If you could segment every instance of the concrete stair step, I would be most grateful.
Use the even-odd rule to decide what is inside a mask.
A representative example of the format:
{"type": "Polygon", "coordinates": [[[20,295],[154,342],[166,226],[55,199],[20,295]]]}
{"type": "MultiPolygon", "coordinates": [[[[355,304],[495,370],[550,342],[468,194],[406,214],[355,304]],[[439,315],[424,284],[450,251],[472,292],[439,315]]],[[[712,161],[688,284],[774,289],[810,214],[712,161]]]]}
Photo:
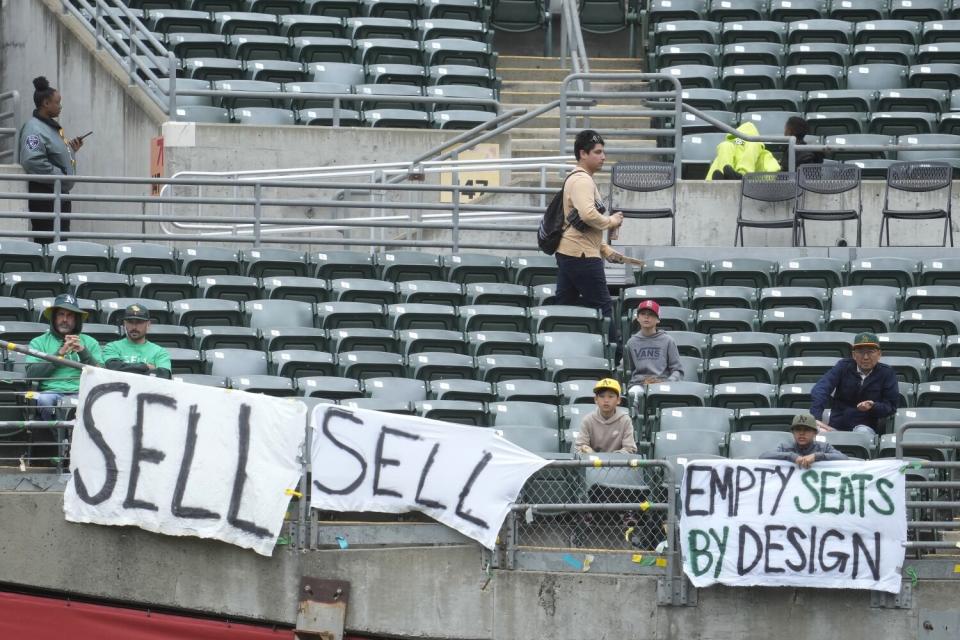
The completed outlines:
{"type": "MultiPolygon", "coordinates": [[[[561,81],[572,73],[566,69],[537,69],[518,67],[507,67],[502,64],[498,64],[497,71],[497,75],[504,79],[552,80],[557,82],[561,81]]],[[[626,67],[613,69],[597,70],[590,69],[593,72],[620,73],[638,73],[639,69],[626,67]]]]}
{"type": "MultiPolygon", "coordinates": [[[[501,87],[501,93],[515,91],[535,92],[559,94],[561,83],[557,82],[533,80],[516,80],[504,78],[501,87]]],[[[595,82],[590,84],[593,91],[644,91],[647,87],[647,83],[613,82],[595,82]]]]}
{"type": "MultiPolygon", "coordinates": [[[[552,101],[559,97],[559,87],[555,90],[551,91],[525,91],[519,90],[501,91],[500,96],[500,102],[512,106],[531,105],[535,105],[539,106],[552,101]]],[[[636,105],[637,101],[635,98],[624,97],[622,98],[609,98],[603,100],[603,105],[598,106],[631,105],[636,105]]]]}
{"type": "MultiPolygon", "coordinates": [[[[505,67],[536,69],[561,69],[561,58],[559,57],[500,55],[498,59],[498,68],[505,67]]],[[[591,71],[606,71],[612,69],[631,69],[640,70],[642,63],[638,58],[616,58],[590,58],[589,63],[591,71]]],[[[564,68],[569,70],[569,60],[564,68]]]]}

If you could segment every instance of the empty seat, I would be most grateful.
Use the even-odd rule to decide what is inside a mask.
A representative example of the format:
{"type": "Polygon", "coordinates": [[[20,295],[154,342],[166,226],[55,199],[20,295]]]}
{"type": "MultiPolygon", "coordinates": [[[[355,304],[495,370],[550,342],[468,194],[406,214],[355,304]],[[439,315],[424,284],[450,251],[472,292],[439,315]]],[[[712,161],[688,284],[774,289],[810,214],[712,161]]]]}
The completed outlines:
{"type": "Polygon", "coordinates": [[[459,322],[459,328],[466,332],[479,331],[517,331],[524,332],[528,331],[528,315],[527,310],[515,307],[499,305],[467,305],[458,308],[459,322]]]}
{"type": "Polygon", "coordinates": [[[169,274],[145,274],[143,275],[135,275],[131,278],[136,296],[170,302],[169,301],[195,297],[196,293],[193,277],[169,274]]]}
{"type": "Polygon", "coordinates": [[[880,244],[883,244],[883,235],[886,230],[888,247],[890,242],[889,225],[890,219],[911,220],[915,221],[919,220],[944,219],[944,226],[942,244],[946,247],[948,232],[951,247],[953,243],[951,198],[952,170],[950,163],[931,161],[927,162],[897,162],[888,169],[882,213],[880,244]],[[923,193],[938,194],[938,199],[942,198],[941,206],[922,209],[906,206],[903,198],[897,196],[905,193],[923,193]]]}
{"type": "Polygon", "coordinates": [[[894,43],[878,43],[876,44],[857,44],[854,48],[852,63],[858,65],[881,63],[910,66],[915,63],[917,48],[914,44],[894,43]]]}
{"type": "Polygon", "coordinates": [[[846,78],[846,89],[859,89],[874,90],[904,88],[908,86],[908,70],[906,66],[884,63],[876,63],[848,67],[846,78]]]}
{"type": "Polygon", "coordinates": [[[174,120],[184,122],[199,122],[204,123],[227,124],[231,122],[229,110],[219,107],[200,105],[178,105],[174,114],[174,120]]]}
{"type": "Polygon", "coordinates": [[[476,360],[478,376],[485,381],[494,383],[512,379],[543,379],[543,365],[539,358],[527,356],[498,354],[478,357],[476,360]]]}
{"type": "Polygon", "coordinates": [[[471,379],[442,379],[428,382],[429,395],[431,399],[442,400],[464,400],[483,403],[496,401],[496,395],[492,383],[471,379]]]}
{"type": "Polygon", "coordinates": [[[924,310],[914,310],[902,312],[897,326],[899,331],[911,333],[915,332],[946,336],[960,334],[960,311],[937,309],[926,309],[924,310]]]}
{"type": "Polygon", "coordinates": [[[398,336],[402,353],[408,356],[415,353],[426,352],[438,352],[466,354],[466,346],[464,334],[458,331],[439,329],[415,329],[411,330],[402,330],[398,332],[398,336]]]}
{"type": "Polygon", "coordinates": [[[396,332],[382,328],[354,327],[347,328],[341,327],[328,331],[329,338],[332,351],[336,353],[342,352],[366,350],[373,351],[381,351],[399,353],[399,345],[396,332]]]}
{"type": "Polygon", "coordinates": [[[362,4],[361,0],[303,0],[303,12],[312,15],[338,19],[354,17],[360,15],[362,11],[362,4]]]}
{"type": "MultiPolygon", "coordinates": [[[[780,334],[759,332],[737,332],[713,334],[709,354],[711,359],[717,358],[742,357],[760,357],[777,359],[781,356],[785,341],[784,336],[780,334]]],[[[716,365],[710,365],[710,369],[715,369],[719,372],[720,366],[718,362],[716,365]]]]}
{"type": "Polygon", "coordinates": [[[832,42],[844,44],[853,44],[854,24],[840,20],[822,19],[803,19],[790,22],[788,26],[788,42],[791,44],[813,42],[832,42]]]}
{"type": "Polygon", "coordinates": [[[645,389],[644,412],[646,416],[653,415],[658,411],[675,407],[706,406],[710,405],[711,386],[703,383],[688,381],[681,381],[677,382],[661,383],[649,385],[645,389]]]}
{"type": "Polygon", "coordinates": [[[960,88],[960,64],[939,62],[932,62],[909,67],[908,76],[908,82],[910,87],[946,90],[952,90],[960,88]]]}
{"type": "Polygon", "coordinates": [[[357,398],[363,395],[360,382],[356,379],[326,376],[312,376],[296,379],[296,386],[302,396],[317,396],[337,400],[347,398],[357,398]]]}
{"type": "Polygon", "coordinates": [[[736,93],[736,111],[743,113],[758,111],[779,111],[798,112],[802,111],[805,98],[804,92],[792,90],[768,90],[746,91],[736,93]]]}
{"type": "Polygon", "coordinates": [[[358,64],[349,63],[327,62],[315,62],[306,64],[307,75],[310,76],[310,80],[317,82],[334,83],[354,85],[361,84],[365,81],[365,75],[363,66],[358,64]]]}
{"type": "Polygon", "coordinates": [[[482,403],[463,400],[427,400],[415,403],[417,414],[424,418],[472,426],[486,426],[487,414],[485,407],[482,403]]]}
{"type": "Polygon", "coordinates": [[[210,375],[230,376],[251,375],[268,375],[268,360],[265,352],[242,349],[214,349],[204,352],[205,372],[210,375]]]}
{"type": "Polygon", "coordinates": [[[369,398],[396,400],[401,400],[407,402],[414,402],[427,399],[427,386],[424,381],[406,378],[386,377],[384,378],[366,378],[363,386],[365,395],[369,398]]]}
{"type": "Polygon", "coordinates": [[[326,330],[309,327],[270,327],[259,330],[265,351],[274,351],[290,349],[321,351],[327,351],[327,334],[326,330]]]}
{"type": "Polygon", "coordinates": [[[535,380],[523,380],[517,379],[496,383],[496,390],[497,397],[501,401],[519,401],[545,403],[549,405],[557,405],[560,398],[557,384],[551,381],[535,380]]]}
{"type": "Polygon", "coordinates": [[[211,349],[241,349],[260,350],[260,338],[256,330],[247,327],[221,326],[196,327],[193,331],[195,346],[200,352],[211,349]]]}
{"type": "Polygon", "coordinates": [[[503,283],[508,282],[508,271],[506,258],[484,254],[457,254],[459,255],[444,256],[442,261],[448,280],[462,284],[477,283],[503,283]]]}
{"type": "Polygon", "coordinates": [[[844,43],[826,42],[805,42],[807,43],[790,44],[787,50],[786,65],[791,66],[820,65],[834,65],[844,67],[848,66],[850,62],[850,46],[844,43]]]}
{"type": "Polygon", "coordinates": [[[844,67],[825,64],[805,64],[788,66],[783,71],[783,87],[790,90],[807,91],[823,91],[841,89],[844,84],[844,67]]]}
{"type": "Polygon", "coordinates": [[[903,310],[942,309],[960,311],[960,287],[948,285],[925,285],[917,287],[910,287],[905,292],[903,306],[903,310]]]}
{"type": "Polygon", "coordinates": [[[655,55],[656,67],[660,68],[688,64],[715,66],[719,65],[720,53],[721,49],[719,45],[710,43],[685,43],[683,44],[670,44],[657,47],[655,55]]]}
{"type": "Polygon", "coordinates": [[[787,356],[797,358],[813,356],[818,357],[835,357],[839,358],[848,357],[855,333],[847,331],[816,331],[814,332],[795,333],[790,335],[787,350],[787,356]]]}
{"type": "MultiPolygon", "coordinates": [[[[685,64],[668,67],[659,70],[660,73],[668,74],[677,80],[683,88],[710,88],[719,87],[719,73],[718,68],[714,66],[685,64]]],[[[730,90],[728,87],[723,88],[730,90]]]]}
{"type": "Polygon", "coordinates": [[[835,357],[807,356],[802,358],[785,358],[781,364],[780,373],[780,381],[782,385],[786,384],[810,382],[815,383],[838,362],[835,357]]]}
{"type": "Polygon", "coordinates": [[[549,430],[556,435],[559,424],[559,413],[556,406],[538,402],[512,401],[496,402],[488,404],[489,425],[497,427],[508,426],[517,426],[536,427],[549,430]]]}
{"type": "Polygon", "coordinates": [[[827,306],[829,301],[828,289],[821,287],[787,286],[785,287],[768,287],[761,290],[759,296],[759,305],[761,309],[768,309],[784,307],[801,307],[824,310],[827,306]]]}
{"type": "Polygon", "coordinates": [[[351,351],[339,353],[337,358],[339,375],[343,377],[362,379],[370,377],[385,377],[389,376],[404,377],[406,373],[406,363],[402,355],[394,353],[374,351],[351,351]]]}
{"type": "Polygon", "coordinates": [[[452,307],[441,305],[417,303],[390,304],[387,308],[387,327],[394,330],[413,329],[437,329],[454,330],[457,325],[457,311],[452,307]]]}
{"type": "Polygon", "coordinates": [[[756,289],[752,287],[722,285],[715,286],[698,287],[694,289],[690,303],[690,307],[697,310],[720,308],[744,308],[748,309],[757,307],[757,294],[756,289]]]}
{"type": "MultiPolygon", "coordinates": [[[[220,98],[222,106],[229,109],[256,107],[277,107],[281,101],[277,98],[243,96],[243,92],[270,92],[279,93],[282,87],[279,83],[249,80],[234,80],[218,80],[213,83],[213,88],[218,91],[230,92],[220,98]]],[[[237,120],[250,122],[251,116],[239,116],[235,114],[237,120]]]]}
{"type": "Polygon", "coordinates": [[[204,299],[189,299],[177,300],[170,303],[172,312],[176,323],[185,326],[243,326],[243,316],[239,303],[235,301],[204,299]]]}
{"type": "Polygon", "coordinates": [[[115,244],[111,250],[116,266],[117,273],[134,274],[161,273],[168,274],[174,274],[178,273],[177,262],[173,249],[164,245],[144,243],[115,244]]]}
{"type": "Polygon", "coordinates": [[[477,357],[484,355],[493,355],[498,354],[535,356],[537,352],[537,346],[529,333],[514,331],[483,330],[467,332],[467,338],[470,354],[477,357]]]}
{"type": "Polygon", "coordinates": [[[409,280],[442,280],[442,268],[440,260],[440,256],[426,253],[411,251],[394,251],[376,255],[376,262],[380,269],[382,279],[394,282],[399,282],[409,280]]]}
{"type": "Polygon", "coordinates": [[[736,424],[737,432],[762,431],[789,431],[794,417],[798,415],[808,414],[807,410],[797,408],[748,407],[739,409],[736,424]]]}
{"type": "MultiPolygon", "coordinates": [[[[183,63],[183,71],[188,78],[211,81],[235,79],[240,80],[244,75],[244,65],[242,61],[231,58],[221,58],[200,57],[185,59],[183,63]]],[[[200,112],[201,107],[192,107],[188,106],[184,108],[194,112],[200,112]]]]}
{"type": "Polygon", "coordinates": [[[386,325],[383,310],[380,305],[357,302],[328,302],[317,305],[316,310],[317,315],[316,322],[318,327],[327,329],[348,328],[382,328],[386,325]]]}
{"type": "Polygon", "coordinates": [[[707,361],[706,376],[706,382],[716,385],[739,382],[760,382],[774,385],[777,381],[778,361],[777,357],[749,356],[733,356],[712,357],[707,361]]]}
{"type": "Polygon", "coordinates": [[[734,433],[730,435],[729,444],[729,457],[733,459],[744,459],[757,458],[767,453],[776,451],[780,445],[789,445],[793,443],[793,438],[788,432],[750,431],[752,432],[734,433]]]}

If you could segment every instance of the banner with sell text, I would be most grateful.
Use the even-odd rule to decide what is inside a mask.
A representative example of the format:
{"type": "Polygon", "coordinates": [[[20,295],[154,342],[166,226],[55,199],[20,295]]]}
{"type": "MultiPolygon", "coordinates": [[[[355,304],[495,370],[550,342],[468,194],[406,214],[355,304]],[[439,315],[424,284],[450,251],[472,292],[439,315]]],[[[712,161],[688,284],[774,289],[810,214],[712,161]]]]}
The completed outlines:
{"type": "Polygon", "coordinates": [[[64,497],[65,519],[75,522],[134,526],[166,535],[214,538],[270,556],[281,530],[292,492],[302,476],[301,456],[306,432],[306,406],[295,400],[213,388],[88,367],[82,373],[77,416],[71,445],[70,478],[64,497]]]}
{"type": "Polygon", "coordinates": [[[337,511],[402,513],[420,511],[492,549],[505,518],[527,479],[549,462],[500,437],[494,429],[464,426],[421,418],[332,405],[318,405],[313,410],[312,469],[311,506],[316,509],[337,511]]]}
{"type": "Polygon", "coordinates": [[[785,586],[864,589],[899,593],[907,533],[903,463],[897,460],[817,462],[808,470],[791,463],[759,460],[706,460],[690,462],[684,469],[681,486],[681,548],[685,573],[696,588],[719,584],[734,586],[785,586]]]}

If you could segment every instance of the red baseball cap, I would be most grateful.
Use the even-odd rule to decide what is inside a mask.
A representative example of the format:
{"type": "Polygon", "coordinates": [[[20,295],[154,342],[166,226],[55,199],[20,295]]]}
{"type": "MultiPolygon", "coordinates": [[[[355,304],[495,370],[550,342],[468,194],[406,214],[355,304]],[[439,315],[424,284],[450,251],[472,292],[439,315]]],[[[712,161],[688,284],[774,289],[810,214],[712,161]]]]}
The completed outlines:
{"type": "Polygon", "coordinates": [[[652,312],[659,318],[660,306],[656,301],[652,300],[643,300],[637,307],[637,315],[643,310],[648,310],[652,312]]]}

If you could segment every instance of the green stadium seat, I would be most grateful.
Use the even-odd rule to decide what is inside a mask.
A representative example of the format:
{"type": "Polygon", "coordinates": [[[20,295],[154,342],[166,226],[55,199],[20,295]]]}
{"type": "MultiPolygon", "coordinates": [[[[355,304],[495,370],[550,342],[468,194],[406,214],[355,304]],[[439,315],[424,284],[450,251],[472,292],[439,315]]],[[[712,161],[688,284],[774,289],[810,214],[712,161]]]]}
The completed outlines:
{"type": "Polygon", "coordinates": [[[843,44],[853,44],[854,34],[854,25],[848,22],[824,18],[818,19],[801,19],[790,22],[788,26],[788,44],[815,42],[831,42],[843,44]]]}
{"type": "Polygon", "coordinates": [[[421,14],[424,19],[448,19],[473,21],[485,23],[488,7],[480,0],[425,0],[421,5],[421,14]]]}
{"type": "Polygon", "coordinates": [[[818,287],[829,289],[842,286],[845,282],[848,269],[847,262],[832,258],[805,257],[788,260],[779,264],[776,280],[777,286],[803,286],[818,287]]]}
{"type": "Polygon", "coordinates": [[[615,367],[610,359],[592,356],[564,356],[566,357],[543,358],[544,376],[549,380],[558,383],[573,379],[595,378],[600,379],[612,377],[615,373],[615,367]]]}
{"type": "Polygon", "coordinates": [[[428,385],[430,399],[439,400],[459,400],[483,403],[496,401],[496,395],[492,383],[471,379],[443,379],[430,381],[428,385]]]}
{"type": "Polygon", "coordinates": [[[269,352],[280,350],[294,349],[320,351],[327,351],[328,338],[326,330],[309,327],[271,327],[259,329],[264,349],[269,352]]]}
{"type": "Polygon", "coordinates": [[[553,382],[540,380],[508,380],[496,384],[496,392],[498,401],[504,402],[517,401],[543,403],[555,406],[559,403],[560,397],[557,384],[553,382]]]}
{"type": "Polygon", "coordinates": [[[720,455],[726,442],[726,435],[710,431],[701,431],[691,430],[675,431],[663,430],[654,434],[653,455],[657,460],[675,456],[720,455]]]}
{"type": "Polygon", "coordinates": [[[260,345],[260,339],[256,331],[243,327],[198,327],[194,332],[194,338],[197,349],[202,352],[214,349],[258,350],[260,345]]]}
{"type": "Polygon", "coordinates": [[[373,399],[383,399],[395,401],[414,402],[427,399],[427,386],[424,381],[414,379],[390,377],[383,378],[366,378],[363,386],[365,397],[373,399]]]}
{"type": "Polygon", "coordinates": [[[800,358],[787,357],[781,362],[780,381],[781,385],[788,385],[796,383],[816,382],[837,363],[837,358],[820,356],[807,356],[800,358]]]}
{"type": "Polygon", "coordinates": [[[528,315],[526,310],[522,308],[499,305],[466,305],[458,308],[459,322],[459,328],[465,332],[484,331],[513,331],[528,332],[528,315]]]}
{"type": "Polygon", "coordinates": [[[789,341],[786,351],[786,355],[791,358],[820,357],[832,357],[841,358],[849,356],[855,333],[844,331],[815,331],[811,332],[794,333],[789,336],[789,341]]]}
{"type": "Polygon", "coordinates": [[[709,406],[712,389],[710,385],[698,382],[684,381],[679,382],[659,383],[647,386],[644,401],[644,411],[647,416],[655,415],[657,411],[677,407],[702,406],[709,406]]]}
{"type": "Polygon", "coordinates": [[[303,12],[315,16],[321,16],[340,19],[356,17],[362,14],[362,4],[361,0],[303,0],[303,12]]]}
{"type": "Polygon", "coordinates": [[[917,395],[916,399],[917,407],[923,408],[931,407],[960,409],[960,381],[951,381],[922,382],[917,385],[917,395]]]}
{"type": "Polygon", "coordinates": [[[689,134],[682,137],[682,178],[687,179],[704,179],[707,171],[716,154],[716,146],[726,138],[726,133],[719,133],[707,134],[689,134]]]}
{"type": "MultiPolygon", "coordinates": [[[[98,243],[81,241],[54,242],[47,246],[47,254],[50,258],[51,270],[58,273],[67,274],[82,272],[103,272],[112,271],[112,263],[107,246],[98,243]]],[[[16,260],[17,253],[14,252],[12,258],[9,262],[10,270],[18,270],[16,260]]],[[[45,265],[39,260],[33,265],[43,270],[45,265]]],[[[8,261],[2,260],[4,271],[7,271],[8,261]]],[[[24,261],[23,266],[27,266],[28,261],[24,261]]]]}
{"type": "Polygon", "coordinates": [[[724,22],[721,37],[722,44],[765,42],[784,44],[787,40],[788,25],[784,23],[770,20],[740,20],[724,22]]]}
{"type": "Polygon", "coordinates": [[[272,276],[263,278],[262,283],[263,292],[270,299],[298,301],[308,303],[316,303],[328,301],[328,286],[327,281],[315,278],[296,276],[272,276]]]}
{"type": "Polygon", "coordinates": [[[328,376],[310,376],[296,379],[296,385],[300,395],[307,397],[315,396],[337,400],[352,398],[358,398],[363,396],[360,383],[357,379],[328,376]]]}
{"type": "Polygon", "coordinates": [[[495,383],[512,379],[543,379],[543,364],[539,358],[527,356],[497,354],[476,357],[477,372],[478,376],[485,381],[495,383]]]}
{"type": "Polygon", "coordinates": [[[472,380],[477,374],[476,363],[472,357],[459,353],[427,352],[422,352],[409,355],[407,365],[408,373],[411,377],[426,381],[451,379],[472,380]]]}
{"type": "Polygon", "coordinates": [[[660,320],[659,329],[667,331],[694,331],[697,318],[697,312],[691,309],[679,307],[661,307],[660,312],[660,320]]]}
{"type": "Polygon", "coordinates": [[[827,0],[771,0],[768,9],[770,19],[785,22],[824,18],[828,15],[827,0]]]}
{"type": "MultiPolygon", "coordinates": [[[[203,354],[193,349],[169,348],[167,349],[171,362],[171,372],[173,375],[182,374],[200,374],[204,373],[204,367],[203,354]]],[[[226,378],[226,373],[217,373],[218,377],[226,378]]]]}
{"type": "Polygon", "coordinates": [[[385,321],[383,309],[380,305],[357,302],[328,302],[316,305],[316,325],[320,328],[332,329],[347,328],[385,328],[385,321]]]}
{"type": "MultiPolygon", "coordinates": [[[[805,101],[805,93],[800,91],[780,89],[776,90],[765,89],[753,91],[745,91],[737,93],[735,106],[738,113],[746,113],[758,111],[774,111],[801,112],[805,101]]],[[[739,46],[750,46],[748,45],[735,45],[739,46]]]]}
{"type": "Polygon", "coordinates": [[[940,309],[960,311],[960,287],[952,285],[925,285],[907,288],[904,295],[903,311],[911,310],[940,309]]]}
{"type": "Polygon", "coordinates": [[[338,372],[341,377],[356,378],[360,380],[370,377],[386,377],[390,376],[405,377],[406,373],[406,362],[401,354],[378,351],[350,351],[346,352],[340,351],[337,356],[338,372]]]}
{"type": "Polygon", "coordinates": [[[787,47],[786,65],[791,66],[818,65],[833,65],[844,67],[849,66],[851,58],[849,45],[831,42],[807,42],[803,43],[792,44],[787,47]]]}
{"type": "Polygon", "coordinates": [[[468,305],[486,304],[492,304],[522,307],[527,307],[530,302],[529,290],[527,286],[498,282],[479,282],[464,285],[464,296],[468,305]]]}
{"type": "MultiPolygon", "coordinates": [[[[723,111],[732,111],[735,103],[735,96],[732,92],[721,89],[701,88],[682,89],[681,94],[683,101],[691,106],[702,110],[723,111]]],[[[713,47],[717,45],[703,45],[713,47]]]]}
{"type": "Polygon", "coordinates": [[[925,333],[944,336],[960,334],[960,311],[937,309],[928,309],[924,310],[917,310],[905,311],[901,313],[897,327],[899,331],[910,333],[925,333]]]}
{"type": "Polygon", "coordinates": [[[555,454],[559,447],[558,432],[553,432],[537,427],[509,426],[496,426],[497,434],[514,444],[535,453],[548,453],[555,454]]]}
{"type": "Polygon", "coordinates": [[[785,68],[783,74],[783,87],[790,90],[805,91],[825,91],[838,90],[844,88],[844,67],[826,64],[812,64],[806,63],[801,65],[793,65],[785,68]]]}
{"type": "Polygon", "coordinates": [[[401,401],[384,398],[353,398],[342,401],[340,405],[355,409],[363,409],[395,414],[402,415],[416,415],[412,402],[400,400],[401,401]]]}
{"type": "Polygon", "coordinates": [[[5,297],[0,297],[0,323],[7,322],[25,322],[30,320],[31,315],[29,302],[23,298],[5,297]]]}
{"type": "Polygon", "coordinates": [[[778,389],[777,400],[777,405],[782,408],[791,408],[802,409],[807,412],[812,401],[812,390],[816,383],[814,382],[793,382],[788,384],[781,384],[778,389]]]}
{"type": "Polygon", "coordinates": [[[146,24],[151,31],[165,34],[173,32],[180,33],[214,33],[214,25],[211,14],[207,11],[174,10],[169,8],[168,10],[151,10],[147,17],[146,24]]]}
{"type": "Polygon", "coordinates": [[[310,254],[310,263],[316,266],[314,276],[321,279],[350,278],[377,278],[377,273],[372,254],[355,251],[322,251],[310,254]]]}
{"type": "Polygon", "coordinates": [[[270,356],[271,362],[271,369],[274,375],[281,376],[292,379],[313,376],[334,376],[337,372],[337,361],[333,354],[309,350],[295,349],[285,349],[271,352],[270,356]]]}
{"type": "Polygon", "coordinates": [[[776,384],[779,366],[779,360],[774,357],[752,356],[722,356],[709,358],[706,363],[705,381],[716,386],[720,386],[731,383],[750,382],[766,383],[771,385],[776,384]]]}
{"type": "Polygon", "coordinates": [[[752,357],[771,358],[775,359],[780,357],[784,347],[785,339],[783,335],[775,333],[753,332],[733,332],[713,334],[709,352],[709,358],[752,357]]]}
{"type": "Polygon", "coordinates": [[[336,83],[353,85],[362,84],[365,80],[365,74],[362,65],[351,63],[323,62],[316,62],[312,63],[305,63],[309,81],[336,83]]]}
{"type": "Polygon", "coordinates": [[[866,113],[875,111],[878,107],[879,92],[872,89],[845,89],[841,90],[819,91],[810,92],[807,96],[805,107],[808,112],[859,112],[866,113]]]}
{"type": "Polygon", "coordinates": [[[788,445],[793,443],[792,436],[786,431],[750,431],[752,432],[735,433],[731,434],[729,440],[729,450],[728,454],[731,459],[746,459],[757,458],[766,453],[776,451],[781,444],[788,445]]]}
{"type": "Polygon", "coordinates": [[[459,306],[464,304],[464,295],[462,286],[458,284],[428,280],[413,280],[399,282],[395,285],[401,302],[405,304],[416,303],[437,304],[451,306],[459,306]]]}
{"type": "Polygon", "coordinates": [[[809,125],[811,134],[822,137],[829,136],[837,136],[861,134],[869,129],[870,114],[859,112],[813,112],[805,114],[809,125]]]}
{"type": "Polygon", "coordinates": [[[852,61],[853,65],[860,65],[882,63],[909,66],[916,61],[917,48],[915,44],[896,43],[886,42],[888,43],[858,44],[854,46],[852,61]]]}
{"type": "Polygon", "coordinates": [[[855,333],[867,331],[879,333],[891,331],[896,325],[896,312],[882,309],[858,309],[842,310],[838,309],[830,311],[827,317],[827,328],[831,331],[845,331],[855,333]]]}
{"type": "Polygon", "coordinates": [[[816,435],[818,441],[827,442],[839,451],[849,456],[865,460],[871,460],[877,447],[877,436],[862,432],[831,431],[816,435]]]}
{"type": "Polygon", "coordinates": [[[188,276],[209,276],[240,275],[239,253],[233,249],[218,247],[199,247],[182,249],[179,254],[180,267],[179,273],[188,276]]]}
{"type": "Polygon", "coordinates": [[[498,427],[511,426],[535,427],[551,431],[556,438],[559,424],[559,412],[556,406],[538,402],[512,401],[490,403],[487,408],[490,426],[498,427]]]}
{"type": "Polygon", "coordinates": [[[660,68],[691,64],[697,65],[718,66],[720,58],[721,49],[720,45],[709,43],[684,43],[682,44],[670,44],[657,47],[655,54],[656,68],[660,68]]]}
{"type": "Polygon", "coordinates": [[[146,274],[174,274],[178,273],[177,262],[173,249],[165,245],[145,243],[116,244],[110,249],[115,262],[117,272],[131,275],[146,274]]]}
{"type": "Polygon", "coordinates": [[[268,358],[264,352],[246,349],[212,349],[203,352],[205,367],[204,373],[211,375],[233,376],[252,375],[268,375],[268,358]]]}
{"type": "Polygon", "coordinates": [[[530,328],[531,333],[537,333],[559,331],[578,331],[586,333],[605,334],[605,320],[596,309],[569,305],[534,306],[529,308],[530,328]]]}
{"type": "Polygon", "coordinates": [[[130,297],[134,291],[128,275],[112,273],[86,272],[84,273],[72,273],[67,276],[67,281],[70,292],[76,297],[97,300],[118,297],[130,297]]]}
{"type": "Polygon", "coordinates": [[[138,297],[168,302],[186,298],[192,298],[196,296],[196,290],[194,281],[192,277],[169,274],[148,274],[146,275],[133,275],[132,280],[134,291],[138,297]]]}
{"type": "Polygon", "coordinates": [[[381,328],[368,327],[343,327],[330,330],[328,335],[332,351],[336,353],[362,350],[400,353],[398,338],[394,331],[381,328]]]}
{"type": "Polygon", "coordinates": [[[530,334],[525,332],[511,331],[495,331],[473,331],[466,334],[470,355],[477,357],[485,355],[514,355],[537,356],[537,346],[530,334]]]}
{"type": "Polygon", "coordinates": [[[936,21],[945,19],[948,6],[943,0],[891,0],[889,9],[891,18],[901,20],[914,20],[922,23],[930,21],[936,21]]]}
{"type": "Polygon", "coordinates": [[[241,276],[201,276],[196,278],[196,288],[200,297],[206,298],[232,300],[242,302],[261,298],[263,293],[256,278],[241,276]]]}
{"type": "Polygon", "coordinates": [[[697,259],[677,257],[679,258],[651,258],[647,260],[642,270],[636,273],[637,285],[671,285],[689,288],[705,285],[706,281],[707,263],[697,259]]]}
{"type": "Polygon", "coordinates": [[[350,301],[384,305],[395,304],[399,298],[394,284],[376,279],[334,279],[330,281],[330,298],[339,301],[350,301]]]}
{"type": "Polygon", "coordinates": [[[696,331],[709,334],[744,331],[755,331],[757,327],[757,313],[754,309],[731,308],[723,308],[721,309],[708,309],[697,312],[696,331]]]}
{"type": "Polygon", "coordinates": [[[376,263],[381,272],[380,277],[387,281],[398,282],[409,280],[443,280],[443,273],[439,255],[430,254],[413,251],[395,251],[376,254],[376,263]]]}
{"type": "Polygon", "coordinates": [[[752,287],[729,285],[698,287],[694,289],[690,302],[690,308],[697,310],[723,308],[738,308],[751,309],[757,307],[757,290],[752,287]]]}
{"type": "Polygon", "coordinates": [[[234,301],[193,298],[172,301],[169,303],[176,323],[183,326],[244,326],[244,317],[238,302],[234,301]]]}
{"type": "Polygon", "coordinates": [[[413,329],[437,329],[454,330],[457,325],[457,310],[452,306],[418,303],[403,303],[386,306],[388,327],[394,330],[413,329]]]}
{"type": "Polygon", "coordinates": [[[310,303],[292,300],[251,300],[245,304],[245,310],[247,326],[257,329],[266,329],[278,327],[312,327],[314,318],[313,307],[310,303]]]}
{"type": "Polygon", "coordinates": [[[462,400],[428,400],[415,403],[417,414],[424,418],[471,426],[486,426],[487,420],[487,413],[485,407],[482,403],[462,400]]]}
{"type": "Polygon", "coordinates": [[[944,337],[922,333],[886,333],[878,335],[884,355],[912,357],[926,359],[937,357],[941,354],[944,341],[944,337]]]}
{"type": "Polygon", "coordinates": [[[578,356],[588,356],[598,358],[604,358],[608,355],[605,337],[597,334],[586,334],[579,332],[543,332],[535,335],[537,346],[538,356],[545,359],[550,358],[560,358],[578,356]]]}
{"type": "Polygon", "coordinates": [[[407,356],[417,353],[425,352],[466,354],[467,349],[464,335],[458,331],[439,329],[415,329],[398,331],[398,336],[401,347],[401,353],[407,356]]]}
{"type": "Polygon", "coordinates": [[[737,415],[736,426],[736,432],[767,431],[789,431],[792,421],[795,416],[809,413],[806,409],[790,408],[758,407],[751,408],[740,408],[737,415]]]}

